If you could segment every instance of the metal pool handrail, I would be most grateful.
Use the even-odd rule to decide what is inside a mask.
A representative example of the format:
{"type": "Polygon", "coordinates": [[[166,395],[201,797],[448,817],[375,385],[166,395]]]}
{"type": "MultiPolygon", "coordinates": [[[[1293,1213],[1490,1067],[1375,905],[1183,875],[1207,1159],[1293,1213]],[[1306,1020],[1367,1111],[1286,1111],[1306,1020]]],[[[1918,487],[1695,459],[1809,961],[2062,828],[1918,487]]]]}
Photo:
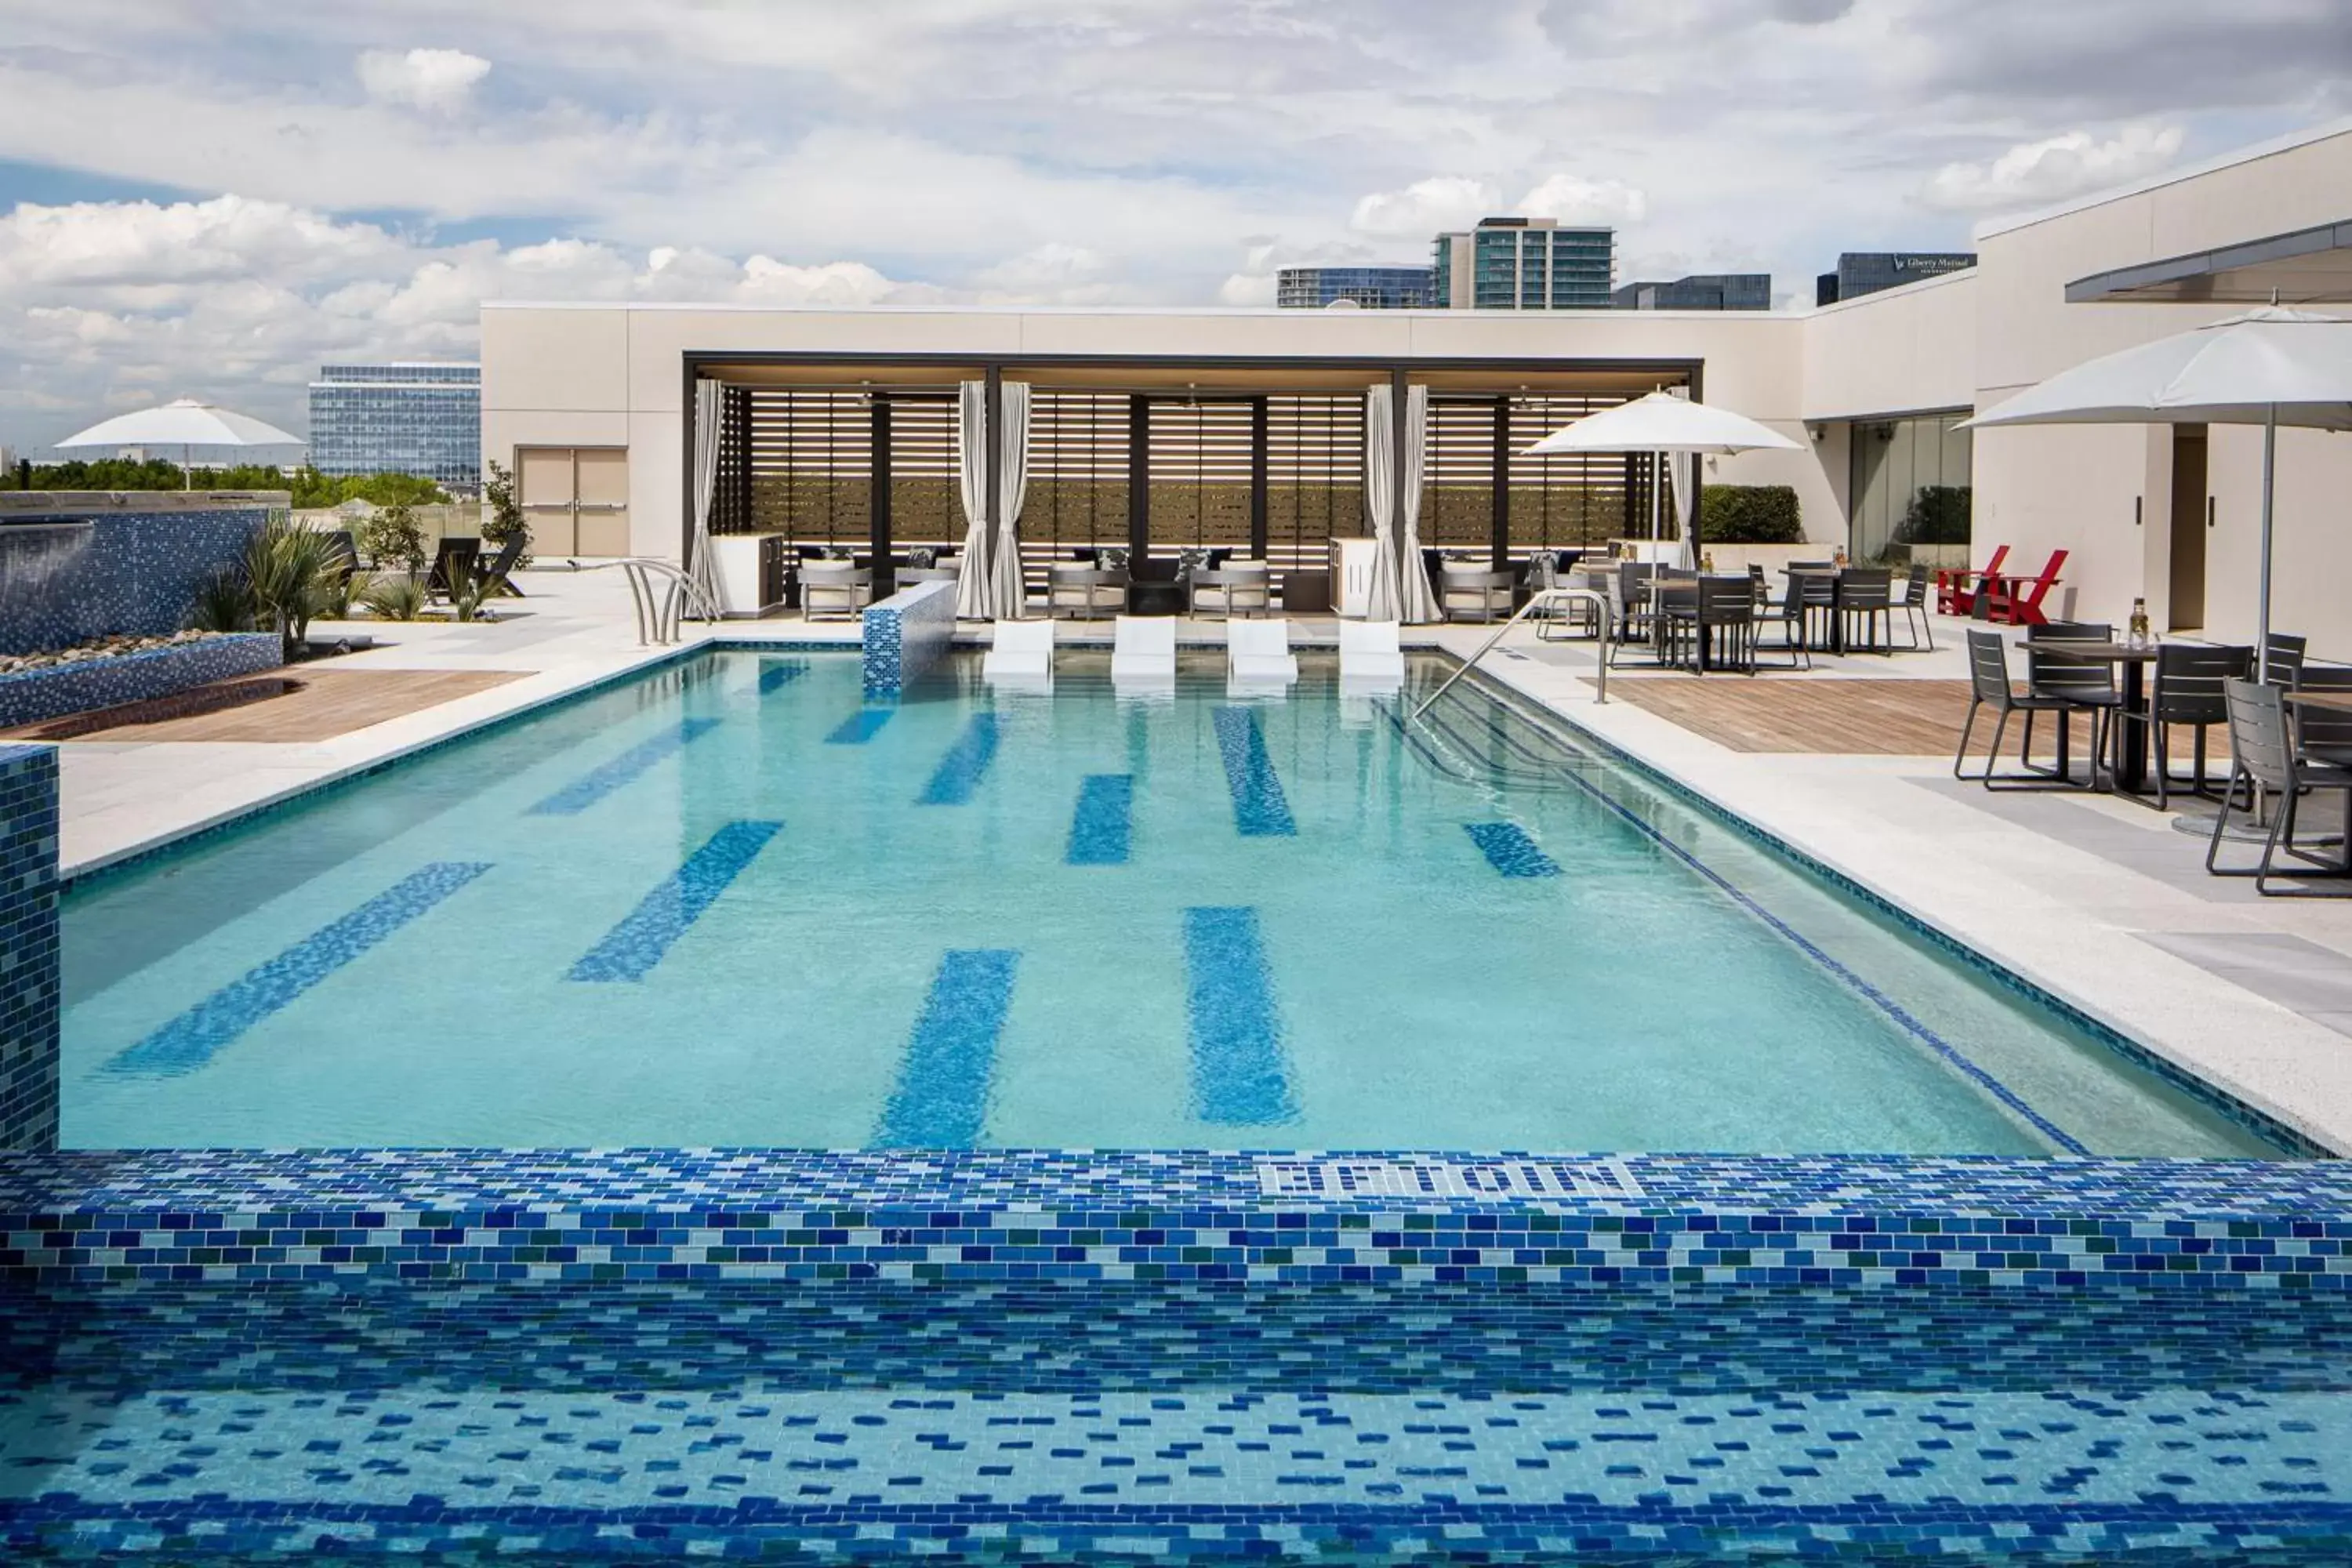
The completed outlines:
{"type": "Polygon", "coordinates": [[[677,640],[677,627],[684,610],[707,622],[719,620],[720,614],[706,590],[683,570],[667,562],[653,558],[626,557],[587,563],[572,558],[568,563],[575,572],[616,568],[623,570],[632,591],[640,644],[666,645],[677,640]],[[656,576],[664,583],[658,592],[654,585],[656,576]]]}
{"type": "Polygon", "coordinates": [[[1589,602],[1595,606],[1602,656],[1599,661],[1596,701],[1605,703],[1608,660],[1606,653],[1612,629],[1612,612],[1607,596],[1593,589],[1553,587],[1538,590],[1459,668],[1444,681],[1429,698],[1412,710],[1411,717],[1417,720],[1513,628],[1539,608],[1564,602],[1589,602]]]}

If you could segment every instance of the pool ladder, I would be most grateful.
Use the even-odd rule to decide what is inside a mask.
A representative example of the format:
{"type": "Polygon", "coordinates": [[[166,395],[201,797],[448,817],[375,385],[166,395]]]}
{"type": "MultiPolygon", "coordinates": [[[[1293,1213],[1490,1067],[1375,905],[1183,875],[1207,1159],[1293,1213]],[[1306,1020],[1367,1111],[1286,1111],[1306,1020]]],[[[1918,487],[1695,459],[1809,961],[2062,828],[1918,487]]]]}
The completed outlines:
{"type": "Polygon", "coordinates": [[[678,641],[680,621],[686,616],[715,623],[720,616],[708,591],[687,573],[668,562],[654,558],[625,557],[614,560],[583,563],[575,559],[568,562],[574,572],[620,568],[630,584],[640,645],[666,645],[678,641]]]}
{"type": "Polygon", "coordinates": [[[1598,663],[1597,702],[1606,703],[1608,667],[1606,653],[1611,639],[1612,609],[1606,595],[1593,589],[1552,587],[1536,591],[1526,604],[1498,628],[1408,717],[1417,721],[1511,630],[1539,610],[1573,603],[1589,603],[1593,606],[1602,656],[1598,663]]]}

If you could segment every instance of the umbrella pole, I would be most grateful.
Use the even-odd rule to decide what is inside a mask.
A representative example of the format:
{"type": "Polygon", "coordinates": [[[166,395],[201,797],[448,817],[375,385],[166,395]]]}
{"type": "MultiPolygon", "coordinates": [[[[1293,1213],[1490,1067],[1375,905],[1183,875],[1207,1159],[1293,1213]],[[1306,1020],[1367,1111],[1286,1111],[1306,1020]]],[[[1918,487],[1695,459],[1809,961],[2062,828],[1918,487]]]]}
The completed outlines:
{"type": "Polygon", "coordinates": [[[2258,679],[2267,683],[2271,618],[2274,468],[2277,426],[2275,404],[2270,405],[2265,423],[2263,468],[2258,607],[2258,679]]]}

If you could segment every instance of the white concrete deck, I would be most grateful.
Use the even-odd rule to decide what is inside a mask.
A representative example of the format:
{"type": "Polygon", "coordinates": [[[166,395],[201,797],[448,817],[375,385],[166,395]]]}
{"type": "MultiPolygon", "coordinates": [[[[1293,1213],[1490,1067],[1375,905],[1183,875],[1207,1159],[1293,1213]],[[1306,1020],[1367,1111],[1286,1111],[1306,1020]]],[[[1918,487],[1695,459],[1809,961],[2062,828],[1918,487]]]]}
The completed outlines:
{"type": "MultiPolygon", "coordinates": [[[[1512,687],[2134,1038],[2332,1148],[2352,1151],[2352,904],[2258,899],[2248,883],[2207,878],[2200,843],[2142,805],[2077,794],[1995,795],[1950,778],[1948,753],[1930,758],[1738,752],[1626,702],[1594,703],[1592,644],[1543,643],[1521,629],[1484,667],[1512,687]]],[[[658,659],[675,650],[638,646],[620,574],[531,572],[520,579],[530,597],[497,626],[366,625],[383,646],[337,661],[337,668],[489,668],[530,671],[525,679],[315,744],[79,741],[64,744],[64,869],[75,875],[658,659]]],[[[1937,653],[1822,659],[1811,675],[1772,671],[1756,681],[1965,678],[1958,623],[1938,622],[1937,653]]],[[[687,646],[711,639],[856,643],[857,623],[788,619],[687,626],[687,646]]],[[[1491,627],[1413,628],[1406,640],[1466,656],[1491,627]]],[[[1336,623],[1320,617],[1293,621],[1293,643],[1309,647],[1336,641],[1336,623]]],[[[1064,626],[1061,641],[1109,642],[1109,622],[1064,626]]],[[[1185,622],[1181,642],[1222,644],[1221,625],[1185,622]]],[[[1658,678],[1627,667],[1612,674],[1612,684],[1658,678]]]]}

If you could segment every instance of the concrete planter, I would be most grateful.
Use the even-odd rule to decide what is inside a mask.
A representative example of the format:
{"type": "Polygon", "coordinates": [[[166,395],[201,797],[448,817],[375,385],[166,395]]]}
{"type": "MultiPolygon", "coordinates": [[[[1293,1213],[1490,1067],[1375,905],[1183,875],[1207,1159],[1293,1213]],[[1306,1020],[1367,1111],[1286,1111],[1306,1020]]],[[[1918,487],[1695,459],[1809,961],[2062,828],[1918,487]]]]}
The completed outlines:
{"type": "Polygon", "coordinates": [[[157,698],[199,685],[281,666],[283,639],[273,632],[233,634],[162,648],[89,659],[0,676],[0,727],[12,727],[71,714],[157,698]]]}

